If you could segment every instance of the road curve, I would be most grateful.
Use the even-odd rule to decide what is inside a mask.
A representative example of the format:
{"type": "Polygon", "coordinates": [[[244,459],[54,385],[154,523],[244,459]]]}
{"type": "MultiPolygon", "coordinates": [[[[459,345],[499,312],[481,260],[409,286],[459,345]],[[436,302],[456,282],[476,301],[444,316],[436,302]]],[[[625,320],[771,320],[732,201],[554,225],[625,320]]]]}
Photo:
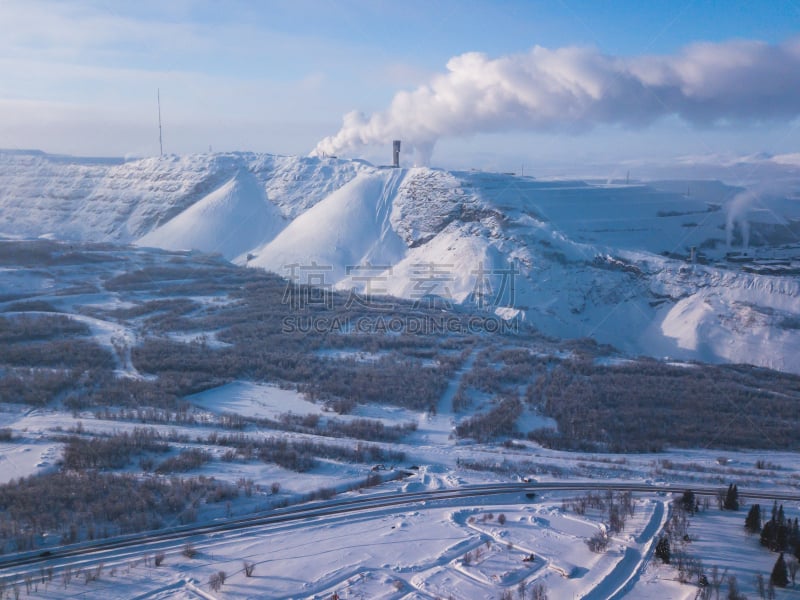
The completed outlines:
{"type": "MultiPolygon", "coordinates": [[[[372,495],[365,497],[300,505],[223,521],[185,526],[59,547],[51,550],[10,554],[0,557],[0,569],[34,566],[56,559],[86,558],[123,549],[137,548],[144,553],[150,546],[166,542],[185,542],[201,536],[268,525],[275,525],[382,508],[403,507],[423,502],[484,497],[509,494],[521,494],[520,501],[526,501],[525,494],[553,491],[624,491],[650,493],[681,493],[688,489],[699,495],[716,495],[725,489],[713,487],[674,486],[616,482],[571,481],[567,482],[484,484],[418,492],[398,492],[372,495]]],[[[790,501],[800,501],[800,492],[784,492],[752,489],[748,490],[740,489],[740,497],[790,501]]]]}

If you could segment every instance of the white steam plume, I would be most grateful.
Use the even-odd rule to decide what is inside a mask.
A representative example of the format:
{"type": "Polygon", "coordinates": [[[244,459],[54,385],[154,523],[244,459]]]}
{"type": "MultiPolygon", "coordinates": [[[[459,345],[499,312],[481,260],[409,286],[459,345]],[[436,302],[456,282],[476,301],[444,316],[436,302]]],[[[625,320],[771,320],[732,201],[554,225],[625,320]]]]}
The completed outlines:
{"type": "Polygon", "coordinates": [[[756,196],[754,192],[749,190],[737,194],[729,203],[727,207],[726,238],[728,251],[732,248],[733,234],[736,223],[739,224],[742,241],[742,249],[747,251],[749,247],[749,234],[750,230],[748,216],[749,211],[756,201],[756,196]]]}
{"type": "Polygon", "coordinates": [[[676,115],[693,124],[711,125],[719,121],[752,121],[792,118],[800,114],[800,38],[775,46],[755,40],[692,44],[675,55],[626,58],[604,55],[593,49],[569,47],[552,50],[537,46],[528,52],[492,59],[481,53],[468,53],[453,57],[447,62],[447,71],[413,91],[398,92],[387,109],[367,116],[355,111],[345,115],[341,131],[320,141],[312,154],[344,155],[368,144],[386,144],[392,139],[403,139],[403,144],[429,156],[438,138],[517,129],[579,131],[603,123],[643,126],[664,115],[676,115]]]}
{"type": "Polygon", "coordinates": [[[766,181],[736,194],[725,206],[726,216],[726,238],[728,250],[732,249],[734,231],[737,224],[738,224],[742,241],[742,250],[749,251],[750,233],[750,221],[753,213],[758,212],[762,215],[759,220],[781,225],[788,226],[789,224],[785,217],[781,215],[779,208],[776,212],[774,207],[784,199],[795,195],[796,191],[791,182],[773,181],[766,181]]]}

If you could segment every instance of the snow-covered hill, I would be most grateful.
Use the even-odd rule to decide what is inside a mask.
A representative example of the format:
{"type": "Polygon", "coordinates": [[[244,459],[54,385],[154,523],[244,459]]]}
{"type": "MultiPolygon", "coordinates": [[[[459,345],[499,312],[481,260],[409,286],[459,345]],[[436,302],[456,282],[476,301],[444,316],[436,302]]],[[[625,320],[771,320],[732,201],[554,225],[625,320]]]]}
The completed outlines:
{"type": "Polygon", "coordinates": [[[285,220],[277,206],[268,201],[264,188],[247,169],[239,169],[231,179],[167,222],[137,240],[140,245],[180,250],[190,248],[212,253],[217,252],[228,258],[233,258],[272,238],[284,228],[285,220]]]}
{"type": "Polygon", "coordinates": [[[198,218],[214,219],[222,232],[241,216],[238,211],[268,200],[267,215],[273,214],[275,205],[282,216],[293,218],[350,180],[363,168],[362,164],[331,159],[321,160],[245,153],[174,156],[127,161],[112,159],[86,159],[48,155],[40,152],[0,151],[0,235],[19,237],[50,236],[60,239],[97,240],[127,243],[135,241],[178,216],[195,225],[198,218]],[[203,200],[207,206],[187,215],[183,211],[203,200]],[[228,191],[224,187],[238,176],[237,183],[228,191]]]}
{"type": "Polygon", "coordinates": [[[0,152],[0,235],[114,242],[217,252],[238,263],[263,268],[310,283],[320,283],[367,293],[389,293],[430,303],[468,304],[506,316],[519,315],[546,333],[561,337],[591,336],[634,354],[750,363],[800,373],[800,200],[788,194],[757,195],[716,182],[658,182],[650,185],[594,184],[577,181],[545,181],[505,174],[375,167],[359,161],[240,153],[154,158],[131,161],[59,157],[33,152],[0,152]],[[748,252],[736,262],[725,258],[729,250],[748,252]],[[698,261],[689,260],[694,247],[698,261]]]}

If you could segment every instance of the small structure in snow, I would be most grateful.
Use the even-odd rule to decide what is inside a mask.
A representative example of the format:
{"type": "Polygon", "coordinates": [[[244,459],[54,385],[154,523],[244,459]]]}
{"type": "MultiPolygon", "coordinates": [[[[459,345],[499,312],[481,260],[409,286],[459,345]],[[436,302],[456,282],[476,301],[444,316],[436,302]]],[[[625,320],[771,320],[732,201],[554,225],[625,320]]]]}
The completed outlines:
{"type": "Polygon", "coordinates": [[[393,140],[393,161],[392,166],[399,169],[399,160],[401,144],[401,140],[393,140]]]}

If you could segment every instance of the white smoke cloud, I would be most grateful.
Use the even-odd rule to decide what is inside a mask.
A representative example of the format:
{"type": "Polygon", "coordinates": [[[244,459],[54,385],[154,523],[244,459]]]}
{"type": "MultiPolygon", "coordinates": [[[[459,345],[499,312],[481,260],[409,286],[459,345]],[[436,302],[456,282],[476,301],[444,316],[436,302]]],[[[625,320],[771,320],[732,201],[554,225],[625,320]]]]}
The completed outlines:
{"type": "Polygon", "coordinates": [[[798,196],[796,180],[790,179],[783,181],[776,179],[767,179],[740,192],[731,198],[725,205],[726,221],[726,238],[728,251],[732,249],[737,225],[741,238],[741,249],[745,251],[749,250],[751,227],[751,222],[757,222],[788,227],[790,223],[786,216],[793,213],[796,209],[792,209],[787,213],[787,202],[792,203],[797,200],[789,200],[798,196]]]}
{"type": "Polygon", "coordinates": [[[726,239],[728,251],[732,248],[733,236],[736,224],[739,225],[742,241],[742,249],[746,251],[749,247],[750,224],[749,223],[748,214],[751,208],[756,202],[757,197],[755,193],[749,189],[736,195],[728,204],[726,208],[727,213],[726,228],[726,239]]]}
{"type": "Polygon", "coordinates": [[[398,92],[387,109],[369,116],[356,112],[346,114],[339,132],[320,141],[312,154],[348,154],[365,145],[384,144],[395,138],[429,157],[438,138],[520,129],[535,130],[581,131],[602,123],[639,127],[666,115],[676,115],[692,124],[707,126],[722,122],[755,121],[793,118],[800,113],[800,38],[777,46],[756,41],[693,44],[675,55],[626,58],[605,55],[593,49],[569,47],[552,50],[537,46],[526,53],[492,59],[481,53],[466,53],[449,59],[446,73],[434,76],[430,82],[414,90],[398,92]]]}

